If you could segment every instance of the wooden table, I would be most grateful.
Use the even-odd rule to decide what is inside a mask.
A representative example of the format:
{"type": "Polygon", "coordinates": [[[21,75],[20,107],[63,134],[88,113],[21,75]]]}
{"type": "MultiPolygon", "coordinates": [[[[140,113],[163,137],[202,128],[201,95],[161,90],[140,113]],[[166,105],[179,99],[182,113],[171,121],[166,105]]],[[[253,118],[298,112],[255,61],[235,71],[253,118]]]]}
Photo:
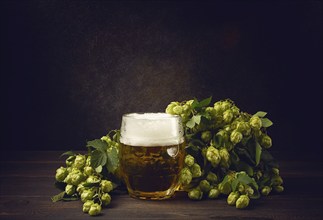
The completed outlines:
{"type": "MultiPolygon", "coordinates": [[[[109,208],[103,209],[103,214],[96,219],[227,219],[323,219],[323,183],[322,160],[313,158],[301,158],[295,157],[286,159],[278,154],[281,168],[281,174],[284,179],[285,193],[278,195],[273,195],[252,201],[251,205],[245,210],[238,210],[234,207],[227,205],[225,198],[214,200],[190,201],[184,193],[177,193],[174,199],[163,201],[145,201],[133,199],[124,193],[112,195],[112,202],[109,208]]],[[[60,191],[53,186],[55,169],[64,164],[64,160],[58,157],[63,152],[52,151],[14,152],[2,152],[0,194],[0,219],[93,219],[92,217],[82,212],[82,205],[80,201],[52,203],[50,197],[60,191]]]]}

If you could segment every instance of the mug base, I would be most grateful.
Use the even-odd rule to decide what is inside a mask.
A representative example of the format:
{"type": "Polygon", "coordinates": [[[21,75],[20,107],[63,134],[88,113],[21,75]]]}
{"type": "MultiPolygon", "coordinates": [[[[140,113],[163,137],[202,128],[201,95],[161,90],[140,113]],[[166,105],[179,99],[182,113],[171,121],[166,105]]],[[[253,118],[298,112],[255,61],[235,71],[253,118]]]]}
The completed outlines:
{"type": "Polygon", "coordinates": [[[170,190],[154,192],[150,192],[134,191],[128,190],[129,194],[130,197],[143,200],[161,200],[170,199],[174,196],[175,192],[175,189],[168,189],[170,190]]]}

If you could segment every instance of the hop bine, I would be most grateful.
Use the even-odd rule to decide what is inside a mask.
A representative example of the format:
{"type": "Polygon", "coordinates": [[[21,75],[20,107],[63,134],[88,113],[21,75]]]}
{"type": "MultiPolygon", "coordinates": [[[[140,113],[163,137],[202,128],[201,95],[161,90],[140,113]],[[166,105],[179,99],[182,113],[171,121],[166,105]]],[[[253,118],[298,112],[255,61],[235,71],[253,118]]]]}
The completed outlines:
{"type": "Polygon", "coordinates": [[[268,150],[272,147],[272,140],[268,133],[268,129],[273,123],[266,117],[267,113],[262,111],[257,112],[253,115],[242,111],[237,107],[233,101],[228,99],[217,101],[212,105],[211,97],[200,101],[196,99],[180,102],[175,101],[170,103],[166,109],[166,113],[180,115],[186,132],[186,141],[188,145],[186,149],[185,166],[180,173],[180,181],[183,187],[188,193],[189,198],[195,200],[200,200],[204,198],[208,198],[213,199],[217,198],[222,194],[227,195],[227,203],[234,206],[239,209],[246,208],[249,204],[251,199],[256,199],[261,196],[266,196],[273,192],[279,193],[284,190],[282,177],[279,175],[278,164],[268,150]]]}

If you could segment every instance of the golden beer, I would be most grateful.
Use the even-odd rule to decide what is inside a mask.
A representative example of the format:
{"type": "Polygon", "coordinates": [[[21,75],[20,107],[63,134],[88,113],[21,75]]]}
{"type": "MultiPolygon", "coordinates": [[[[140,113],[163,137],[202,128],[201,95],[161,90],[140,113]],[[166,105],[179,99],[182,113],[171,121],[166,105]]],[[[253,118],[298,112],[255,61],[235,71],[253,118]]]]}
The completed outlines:
{"type": "Polygon", "coordinates": [[[172,197],[175,191],[179,186],[178,177],[179,179],[179,173],[183,166],[184,162],[185,147],[181,122],[179,116],[173,116],[162,113],[146,113],[144,114],[129,114],[124,116],[121,128],[121,134],[120,163],[123,177],[127,187],[130,196],[137,198],[144,199],[160,200],[172,197]]]}

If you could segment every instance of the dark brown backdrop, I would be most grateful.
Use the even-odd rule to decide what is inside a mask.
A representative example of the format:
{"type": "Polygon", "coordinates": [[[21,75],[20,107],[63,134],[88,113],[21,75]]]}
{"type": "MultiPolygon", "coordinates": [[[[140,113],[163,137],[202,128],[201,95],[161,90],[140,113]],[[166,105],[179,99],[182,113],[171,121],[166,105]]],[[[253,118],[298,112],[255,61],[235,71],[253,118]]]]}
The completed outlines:
{"type": "Polygon", "coordinates": [[[163,111],[170,101],[213,96],[213,101],[229,97],[243,110],[252,113],[258,110],[268,111],[275,125],[268,131],[273,137],[275,149],[302,152],[322,153],[322,1],[295,1],[275,3],[268,1],[248,1],[244,3],[237,1],[218,2],[196,1],[134,1],[126,2],[90,1],[0,1],[1,57],[1,147],[12,149],[84,149],[85,140],[102,137],[108,130],[119,127],[122,113],[138,111],[163,111]]]}

